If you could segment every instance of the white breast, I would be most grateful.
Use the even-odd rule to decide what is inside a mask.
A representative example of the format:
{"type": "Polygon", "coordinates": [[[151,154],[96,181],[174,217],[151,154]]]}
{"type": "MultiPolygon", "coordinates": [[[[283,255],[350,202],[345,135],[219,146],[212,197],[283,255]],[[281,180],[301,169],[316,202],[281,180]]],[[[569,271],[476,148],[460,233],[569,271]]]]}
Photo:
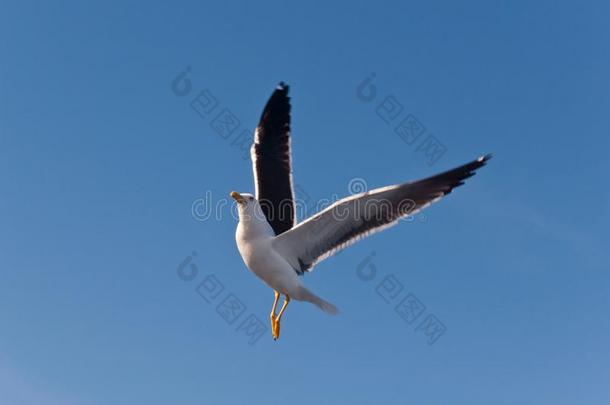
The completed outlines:
{"type": "Polygon", "coordinates": [[[236,241],[238,249],[248,269],[264,281],[271,288],[283,294],[290,294],[301,284],[295,271],[286,260],[273,249],[271,242],[275,236],[269,224],[265,222],[265,227],[255,221],[240,221],[237,228],[236,235],[236,241]]]}

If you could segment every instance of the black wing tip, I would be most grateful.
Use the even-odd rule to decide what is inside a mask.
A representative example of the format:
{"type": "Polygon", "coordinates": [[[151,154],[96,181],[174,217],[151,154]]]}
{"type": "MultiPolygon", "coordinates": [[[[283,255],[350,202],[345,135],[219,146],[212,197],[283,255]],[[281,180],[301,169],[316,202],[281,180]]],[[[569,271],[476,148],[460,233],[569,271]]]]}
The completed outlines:
{"type": "MultiPolygon", "coordinates": [[[[470,163],[463,166],[466,170],[462,174],[462,180],[469,178],[475,175],[477,170],[486,165],[487,161],[488,161],[494,156],[490,153],[483,155],[478,158],[474,161],[470,163]]],[[[463,184],[463,181],[459,185],[463,184]]]]}
{"type": "Polygon", "coordinates": [[[492,154],[485,154],[473,161],[464,165],[440,174],[429,179],[435,182],[440,182],[443,186],[441,192],[444,197],[456,188],[463,185],[467,179],[475,175],[477,170],[486,165],[487,161],[492,158],[492,154]]]}
{"type": "Polygon", "coordinates": [[[471,167],[469,167],[469,171],[471,172],[471,175],[474,175],[476,170],[486,165],[486,163],[494,156],[490,153],[483,155],[478,158],[473,162],[471,163],[471,167]]]}
{"type": "Polygon", "coordinates": [[[483,164],[484,164],[493,157],[493,154],[489,153],[486,154],[478,158],[477,161],[483,164]]]}
{"type": "Polygon", "coordinates": [[[267,104],[284,103],[289,104],[290,98],[288,94],[290,86],[285,83],[284,81],[280,81],[276,87],[267,104]]]}
{"type": "Polygon", "coordinates": [[[486,165],[487,161],[489,161],[493,156],[489,153],[484,155],[483,155],[478,158],[477,159],[456,169],[459,173],[461,168],[462,174],[466,176],[465,178],[471,177],[475,174],[477,170],[486,165]]]}
{"type": "Polygon", "coordinates": [[[276,124],[271,123],[271,125],[277,125],[278,120],[282,123],[289,123],[289,116],[291,108],[290,103],[290,98],[288,95],[289,86],[285,82],[281,81],[271,95],[266,104],[260,119],[259,122],[259,127],[265,126],[269,119],[276,122],[276,124]]]}
{"type": "Polygon", "coordinates": [[[290,86],[283,81],[280,81],[276,88],[276,90],[280,91],[286,94],[288,93],[290,86]]]}

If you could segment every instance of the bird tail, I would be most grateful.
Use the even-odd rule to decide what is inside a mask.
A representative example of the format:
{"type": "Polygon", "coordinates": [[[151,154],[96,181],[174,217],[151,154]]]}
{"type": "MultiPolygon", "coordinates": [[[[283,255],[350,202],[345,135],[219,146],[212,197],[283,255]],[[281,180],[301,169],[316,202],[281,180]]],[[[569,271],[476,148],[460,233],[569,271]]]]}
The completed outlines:
{"type": "Polygon", "coordinates": [[[293,296],[295,299],[309,302],[315,305],[328,314],[335,315],[339,312],[338,308],[331,303],[322,299],[304,287],[300,285],[297,295],[293,296]]]}

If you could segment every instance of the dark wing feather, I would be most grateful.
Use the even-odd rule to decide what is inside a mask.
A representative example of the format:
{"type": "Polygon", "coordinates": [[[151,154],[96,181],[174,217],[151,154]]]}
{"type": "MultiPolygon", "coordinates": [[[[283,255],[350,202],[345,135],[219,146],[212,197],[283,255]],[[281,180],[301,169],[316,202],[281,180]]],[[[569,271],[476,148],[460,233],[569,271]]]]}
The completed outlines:
{"type": "Polygon", "coordinates": [[[422,180],[377,189],[343,199],[298,225],[291,230],[274,239],[274,247],[292,266],[299,274],[310,269],[316,263],[330,256],[337,251],[372,233],[393,225],[401,218],[415,213],[449,193],[455,188],[463,184],[464,180],[472,176],[478,168],[482,167],[491,156],[487,155],[474,161],[451,170],[422,180]]]}
{"type": "Polygon", "coordinates": [[[293,227],[295,222],[295,214],[291,167],[290,132],[290,113],[291,107],[288,95],[289,87],[281,82],[266,104],[256,131],[251,151],[256,192],[256,196],[267,219],[277,236],[293,227]]]}

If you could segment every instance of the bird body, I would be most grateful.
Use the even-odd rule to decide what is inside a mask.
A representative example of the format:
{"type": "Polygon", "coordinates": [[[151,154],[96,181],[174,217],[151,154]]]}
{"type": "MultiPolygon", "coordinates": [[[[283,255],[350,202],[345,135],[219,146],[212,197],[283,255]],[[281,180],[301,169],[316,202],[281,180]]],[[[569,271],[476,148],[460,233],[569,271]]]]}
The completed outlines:
{"type": "MultiPolygon", "coordinates": [[[[292,295],[295,289],[300,283],[297,275],[292,269],[288,262],[272,248],[272,242],[275,235],[270,225],[265,221],[253,216],[248,219],[243,219],[247,214],[240,213],[240,220],[236,232],[236,242],[241,256],[248,269],[261,279],[271,288],[285,295],[292,295]]],[[[256,200],[253,200],[243,208],[244,211],[257,204],[256,200]]]]}
{"type": "Polygon", "coordinates": [[[448,194],[455,188],[461,185],[489,160],[492,156],[486,155],[461,166],[425,179],[379,188],[343,198],[322,211],[297,224],[292,181],[290,139],[290,104],[287,86],[281,82],[265,106],[254,139],[251,149],[256,195],[232,192],[231,196],[237,202],[239,221],[236,232],[237,247],[248,269],[275,291],[275,297],[270,316],[273,338],[278,339],[281,318],[291,299],[310,302],[329,314],[337,314],[337,308],[308,290],[303,284],[300,277],[313,269],[316,264],[340,250],[371,234],[396,224],[400,219],[416,213],[448,194]],[[280,295],[285,295],[285,300],[279,312],[275,313],[280,295]]]}
{"type": "Polygon", "coordinates": [[[305,288],[300,278],[288,261],[274,249],[273,242],[276,237],[271,227],[263,215],[259,203],[251,194],[240,194],[238,198],[243,202],[238,202],[238,211],[240,220],[237,227],[235,236],[238,249],[247,268],[272,289],[284,295],[300,301],[309,301],[329,313],[336,313],[337,309],[331,304],[323,300],[305,288]]]}

